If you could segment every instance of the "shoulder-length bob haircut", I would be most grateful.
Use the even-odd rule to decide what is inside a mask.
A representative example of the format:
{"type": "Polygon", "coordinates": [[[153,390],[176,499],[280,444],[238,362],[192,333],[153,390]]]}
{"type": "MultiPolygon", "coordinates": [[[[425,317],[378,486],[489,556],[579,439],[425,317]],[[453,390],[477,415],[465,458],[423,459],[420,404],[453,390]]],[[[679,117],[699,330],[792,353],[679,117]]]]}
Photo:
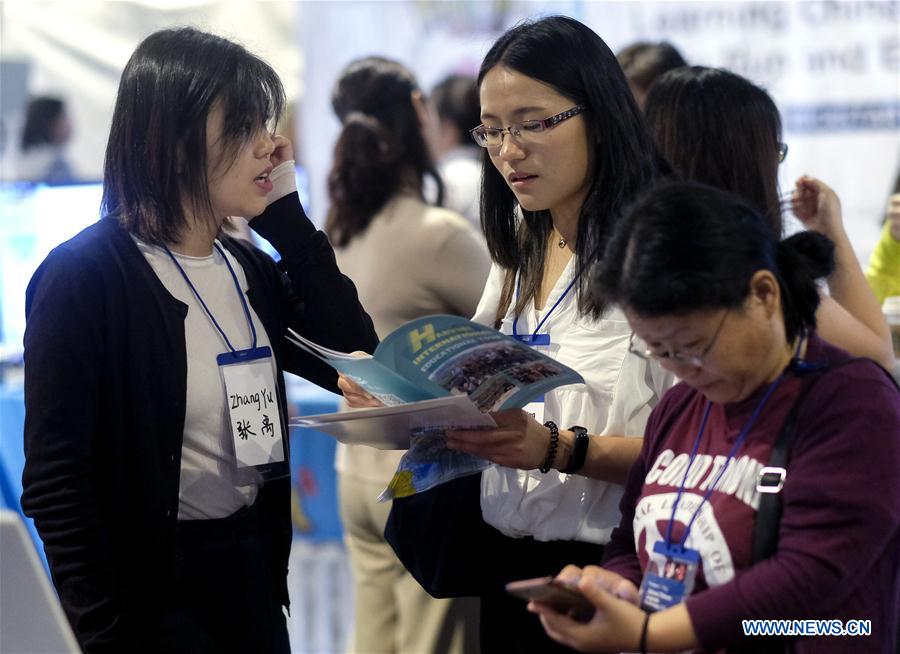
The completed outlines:
{"type": "Polygon", "coordinates": [[[782,235],[782,221],[778,186],[779,146],[782,130],[780,115],[774,101],[765,91],[748,80],[727,70],[693,66],[672,70],[658,79],[651,88],[645,104],[645,113],[649,130],[663,155],[680,178],[704,183],[736,193],[745,198],[764,216],[776,235],[782,235]]]}
{"type": "Polygon", "coordinates": [[[223,159],[212,164],[226,168],[232,164],[239,148],[263,129],[273,128],[285,105],[284,89],[274,69],[241,46],[220,37],[190,28],[160,30],[150,35],[138,46],[126,65],[120,81],[104,163],[103,214],[115,216],[129,232],[146,241],[160,245],[176,242],[187,223],[185,203],[194,215],[211,215],[207,153],[207,119],[214,106],[220,105],[223,113],[223,159]]]}
{"type": "MultiPolygon", "coordinates": [[[[590,189],[581,211],[575,248],[575,263],[580,269],[589,265],[594,254],[601,252],[626,202],[658,175],[661,162],[616,57],[601,38],[584,24],[568,17],[555,16],[515,26],[500,37],[486,55],[477,78],[480,87],[487,73],[497,66],[502,66],[548,85],[576,104],[585,105],[587,109],[583,116],[587,129],[593,172],[590,189]]],[[[515,272],[520,274],[520,289],[514,310],[520,315],[534,296],[542,280],[544,252],[552,225],[549,211],[523,211],[524,221],[517,220],[517,200],[503,177],[486,156],[482,186],[482,226],[492,258],[509,272],[500,305],[502,313],[512,300],[515,272]]],[[[586,308],[587,275],[582,274],[577,289],[580,311],[586,308]]],[[[594,315],[603,313],[599,306],[594,315]]]]}
{"type": "Polygon", "coordinates": [[[781,309],[788,341],[813,328],[820,295],[815,280],[829,275],[834,267],[834,246],[826,237],[813,231],[802,232],[780,242],[759,211],[741,196],[713,187],[693,182],[668,182],[656,186],[632,205],[608,245],[601,265],[594,271],[595,295],[625,307],[643,317],[660,317],[686,314],[701,310],[740,307],[748,296],[752,277],[758,270],[769,270],[777,278],[781,293],[781,309]]]}

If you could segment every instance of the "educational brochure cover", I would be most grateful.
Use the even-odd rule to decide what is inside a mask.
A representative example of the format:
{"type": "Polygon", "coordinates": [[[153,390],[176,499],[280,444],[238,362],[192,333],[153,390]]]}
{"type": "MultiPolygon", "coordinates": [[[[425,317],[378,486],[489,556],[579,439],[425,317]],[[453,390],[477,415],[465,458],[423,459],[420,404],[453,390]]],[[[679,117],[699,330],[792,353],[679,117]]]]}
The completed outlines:
{"type": "Polygon", "coordinates": [[[483,470],[489,464],[479,459],[447,450],[443,445],[443,431],[452,428],[485,428],[494,424],[490,416],[478,415],[499,410],[524,407],[528,402],[559,386],[583,382],[583,378],[575,371],[527,345],[494,329],[457,316],[433,315],[411,321],[392,332],[376,348],[374,355],[341,353],[318,345],[292,331],[288,337],[294,344],[318,357],[355,382],[386,405],[385,409],[360,409],[329,416],[311,416],[292,419],[291,424],[309,427],[330,433],[344,442],[361,444],[388,449],[404,448],[409,441],[409,449],[383,499],[406,496],[459,476],[483,470]],[[464,409],[465,400],[455,400],[456,411],[435,412],[434,398],[467,397],[477,411],[464,409]],[[401,416],[416,416],[415,403],[422,403],[423,414],[414,422],[396,420],[401,416]],[[398,437],[397,428],[408,424],[408,437],[398,437]],[[347,426],[353,421],[366,421],[355,428],[347,426]]]}
{"type": "Polygon", "coordinates": [[[289,339],[353,380],[388,406],[453,395],[467,395],[482,412],[521,407],[531,400],[558,386],[584,382],[577,372],[523,343],[494,329],[457,316],[434,315],[420,318],[405,324],[386,337],[376,348],[374,355],[341,353],[318,345],[292,331],[289,339]]]}

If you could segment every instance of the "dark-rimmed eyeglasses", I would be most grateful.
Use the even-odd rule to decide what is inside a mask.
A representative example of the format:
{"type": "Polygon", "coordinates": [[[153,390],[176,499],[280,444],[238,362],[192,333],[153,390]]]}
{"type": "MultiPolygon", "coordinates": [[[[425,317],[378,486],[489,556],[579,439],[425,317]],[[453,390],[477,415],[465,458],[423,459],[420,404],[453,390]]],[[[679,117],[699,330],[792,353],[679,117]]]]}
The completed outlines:
{"type": "Polygon", "coordinates": [[[479,146],[493,150],[497,150],[502,146],[504,135],[508,133],[520,144],[526,144],[531,142],[531,137],[539,134],[569,119],[586,111],[586,107],[582,105],[577,105],[569,109],[544,119],[524,121],[512,124],[505,128],[491,127],[480,125],[470,130],[470,134],[479,146]]]}
{"type": "Polygon", "coordinates": [[[708,344],[701,352],[696,354],[683,352],[656,352],[648,348],[638,349],[634,346],[634,333],[632,332],[629,340],[628,349],[629,352],[645,360],[665,360],[672,361],[679,364],[699,368],[703,366],[704,359],[709,353],[716,343],[725,321],[731,309],[726,310],[712,338],[708,344]]]}

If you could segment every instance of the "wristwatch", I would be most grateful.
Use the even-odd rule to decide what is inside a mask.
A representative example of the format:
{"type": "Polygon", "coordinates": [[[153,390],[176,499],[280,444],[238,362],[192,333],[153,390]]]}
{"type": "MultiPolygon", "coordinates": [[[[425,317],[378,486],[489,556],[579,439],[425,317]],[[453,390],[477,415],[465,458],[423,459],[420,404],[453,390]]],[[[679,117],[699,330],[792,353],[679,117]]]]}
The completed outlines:
{"type": "Polygon", "coordinates": [[[568,429],[576,434],[568,465],[559,472],[570,474],[578,472],[584,465],[588,448],[590,441],[590,437],[586,429],[582,426],[574,425],[568,429]]]}

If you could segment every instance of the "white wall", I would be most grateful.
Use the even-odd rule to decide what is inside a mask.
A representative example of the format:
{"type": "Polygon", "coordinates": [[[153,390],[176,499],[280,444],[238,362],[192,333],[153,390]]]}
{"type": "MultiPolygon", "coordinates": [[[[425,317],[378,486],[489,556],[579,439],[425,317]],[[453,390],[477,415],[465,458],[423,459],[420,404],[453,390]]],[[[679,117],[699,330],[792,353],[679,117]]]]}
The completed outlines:
{"type": "MultiPolygon", "coordinates": [[[[69,154],[76,171],[84,178],[99,180],[102,176],[102,163],[119,77],[127,60],[140,41],[153,31],[171,26],[192,26],[236,40],[268,61],[282,76],[289,99],[299,94],[301,52],[295,41],[295,2],[203,2],[197,1],[117,2],[82,0],[78,2],[0,2],[0,59],[30,61],[29,91],[32,95],[43,94],[59,95],[66,100],[74,128],[69,154]]],[[[14,168],[14,143],[9,143],[1,174],[14,168]]],[[[4,115],[3,120],[14,127],[21,124],[21,116],[4,115]]]]}

